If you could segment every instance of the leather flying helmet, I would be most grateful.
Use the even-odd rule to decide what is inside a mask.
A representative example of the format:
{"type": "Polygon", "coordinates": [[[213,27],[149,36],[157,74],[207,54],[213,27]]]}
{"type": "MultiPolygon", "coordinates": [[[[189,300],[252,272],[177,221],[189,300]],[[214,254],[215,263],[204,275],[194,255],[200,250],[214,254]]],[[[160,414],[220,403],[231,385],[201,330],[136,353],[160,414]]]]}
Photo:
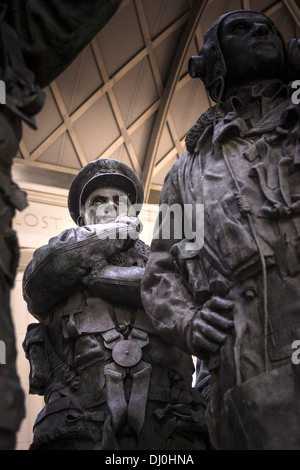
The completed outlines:
{"type": "MultiPolygon", "coordinates": [[[[203,82],[213,101],[218,102],[221,98],[222,91],[227,72],[226,65],[222,52],[219,36],[219,30],[224,19],[233,14],[238,13],[244,13],[263,16],[271,22],[270,18],[266,17],[263,13],[249,10],[236,10],[227,13],[219,17],[212,25],[206,33],[204,37],[204,44],[198,55],[190,58],[188,66],[191,78],[200,78],[203,82]]],[[[282,40],[286,54],[286,65],[287,63],[287,46],[280,32],[274,25],[278,35],[282,40]]]]}

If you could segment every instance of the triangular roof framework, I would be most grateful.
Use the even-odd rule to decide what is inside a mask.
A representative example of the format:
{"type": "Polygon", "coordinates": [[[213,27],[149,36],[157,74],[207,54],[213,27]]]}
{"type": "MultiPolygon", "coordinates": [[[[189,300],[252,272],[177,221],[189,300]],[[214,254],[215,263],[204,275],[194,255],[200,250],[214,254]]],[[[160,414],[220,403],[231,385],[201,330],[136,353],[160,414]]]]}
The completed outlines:
{"type": "Polygon", "coordinates": [[[269,1],[263,0],[123,0],[119,10],[105,27],[63,73],[45,89],[47,96],[46,105],[37,117],[38,131],[33,131],[24,125],[23,137],[14,164],[14,171],[17,179],[68,188],[74,176],[83,165],[96,158],[116,158],[130,165],[141,176],[145,190],[145,202],[157,202],[167,172],[185,150],[185,135],[197,119],[211,104],[208,96],[200,80],[191,80],[187,71],[189,56],[197,54],[203,43],[203,34],[214,20],[225,12],[241,8],[261,11],[270,17],[281,31],[286,41],[299,36],[300,29],[300,0],[269,1]]]}

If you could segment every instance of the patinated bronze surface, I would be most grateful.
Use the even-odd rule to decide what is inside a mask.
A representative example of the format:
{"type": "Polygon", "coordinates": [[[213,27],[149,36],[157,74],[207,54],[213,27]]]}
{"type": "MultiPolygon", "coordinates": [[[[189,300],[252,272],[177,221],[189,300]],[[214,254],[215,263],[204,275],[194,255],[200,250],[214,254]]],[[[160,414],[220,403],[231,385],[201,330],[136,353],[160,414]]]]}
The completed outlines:
{"type": "Polygon", "coordinates": [[[12,228],[12,220],[16,210],[23,210],[26,206],[26,196],[13,182],[11,178],[12,160],[17,152],[22,133],[22,121],[36,129],[34,115],[43,107],[44,93],[40,90],[60,74],[106,23],[117,9],[122,0],[94,0],[87,2],[73,2],[58,0],[2,0],[0,4],[0,78],[6,84],[6,104],[0,104],[0,215],[1,219],[0,230],[0,338],[6,345],[6,364],[1,365],[0,374],[0,394],[2,402],[0,413],[0,449],[14,449],[15,434],[24,416],[23,394],[15,368],[15,340],[9,305],[10,290],[13,285],[19,254],[17,238],[12,228]]]}
{"type": "Polygon", "coordinates": [[[30,392],[44,395],[46,405],[36,418],[32,450],[88,450],[179,450],[204,449],[206,445],[205,409],[206,401],[197,390],[191,388],[193,365],[190,354],[184,354],[177,347],[167,344],[154,332],[142,306],[140,294],[141,281],[148,258],[149,248],[138,238],[141,222],[137,217],[143,201],[143,187],[136,173],[122,162],[110,159],[101,159],[90,163],[80,171],[70,187],[69,206],[71,215],[78,227],[67,230],[51,239],[47,245],[38,249],[24,274],[24,296],[30,312],[40,321],[29,326],[24,344],[24,348],[31,365],[30,392]]]}
{"type": "Polygon", "coordinates": [[[161,204],[179,204],[183,211],[186,204],[204,204],[204,243],[201,248],[189,250],[185,238],[162,239],[158,234],[163,228],[163,220],[152,243],[142,287],[142,297],[145,308],[157,332],[167,341],[200,358],[199,390],[211,383],[207,420],[211,444],[214,449],[300,449],[299,367],[292,362],[292,343],[299,338],[300,330],[300,259],[299,106],[292,103],[289,80],[296,80],[299,69],[299,44],[295,39],[287,49],[280,33],[269,19],[260,13],[241,10],[226,14],[217,20],[206,34],[203,48],[190,64],[191,75],[202,79],[216,105],[201,116],[186,138],[187,150],[167,175],[161,195],[161,204]]]}

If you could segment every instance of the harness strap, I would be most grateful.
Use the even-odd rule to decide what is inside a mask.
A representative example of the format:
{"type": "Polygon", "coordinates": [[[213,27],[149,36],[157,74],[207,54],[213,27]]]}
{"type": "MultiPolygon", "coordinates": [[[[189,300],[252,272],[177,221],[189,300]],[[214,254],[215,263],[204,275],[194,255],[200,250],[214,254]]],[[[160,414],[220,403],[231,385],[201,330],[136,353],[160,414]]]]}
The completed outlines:
{"type": "Polygon", "coordinates": [[[123,383],[123,379],[127,373],[113,363],[110,364],[106,365],[104,373],[106,378],[107,396],[107,405],[111,415],[116,434],[118,433],[126,421],[127,413],[127,403],[125,397],[123,383]]]}
{"type": "Polygon", "coordinates": [[[147,404],[149,388],[150,384],[151,368],[150,364],[141,361],[136,368],[135,368],[130,372],[133,377],[133,383],[132,388],[131,395],[128,407],[128,421],[129,425],[133,428],[138,437],[142,428],[145,419],[146,405],[147,404]]]}

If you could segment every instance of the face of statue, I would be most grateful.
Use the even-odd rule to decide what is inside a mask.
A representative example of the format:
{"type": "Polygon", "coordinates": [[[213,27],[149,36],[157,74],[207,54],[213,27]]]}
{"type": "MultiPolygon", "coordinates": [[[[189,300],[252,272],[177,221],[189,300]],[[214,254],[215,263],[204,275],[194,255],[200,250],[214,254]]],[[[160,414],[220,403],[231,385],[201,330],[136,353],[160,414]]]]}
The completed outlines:
{"type": "Polygon", "coordinates": [[[272,22],[262,15],[245,11],[242,13],[235,13],[225,18],[220,27],[219,34],[219,40],[227,68],[226,85],[232,86],[246,84],[257,80],[273,78],[282,78],[284,72],[285,64],[284,47],[281,38],[277,35],[277,31],[272,22]]]}
{"type": "Polygon", "coordinates": [[[110,187],[100,188],[93,191],[88,197],[81,211],[81,215],[83,219],[83,224],[86,225],[101,224],[111,222],[121,215],[127,215],[127,212],[130,205],[130,202],[125,191],[118,188],[110,187]]]}

